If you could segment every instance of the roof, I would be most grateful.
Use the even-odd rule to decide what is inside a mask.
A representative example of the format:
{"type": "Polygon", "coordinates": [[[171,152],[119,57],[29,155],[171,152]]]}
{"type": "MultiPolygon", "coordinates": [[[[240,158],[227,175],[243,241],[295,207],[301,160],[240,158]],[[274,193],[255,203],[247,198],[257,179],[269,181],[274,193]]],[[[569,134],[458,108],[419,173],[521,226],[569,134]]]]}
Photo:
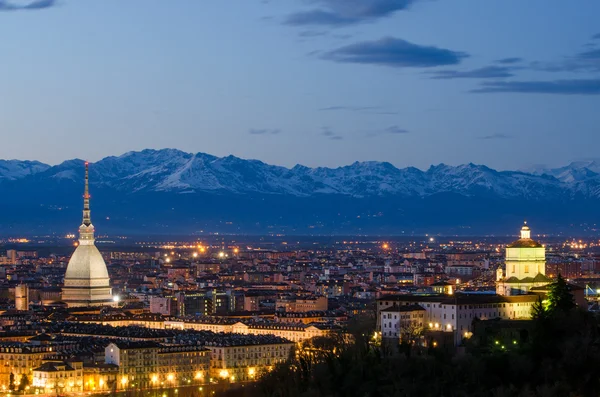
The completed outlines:
{"type": "Polygon", "coordinates": [[[421,306],[417,304],[413,304],[411,305],[394,305],[390,307],[383,310],[381,311],[384,312],[405,312],[419,311],[423,311],[427,310],[425,309],[421,306]]]}
{"type": "Polygon", "coordinates": [[[68,264],[65,275],[65,280],[72,279],[107,279],[107,285],[109,276],[105,262],[101,254],[96,246],[92,244],[80,244],[71,257],[68,264]]]}
{"type": "Polygon", "coordinates": [[[44,363],[40,366],[34,369],[34,371],[50,372],[65,371],[73,371],[74,369],[68,364],[64,362],[60,361],[61,362],[48,362],[44,363]]]}
{"type": "Polygon", "coordinates": [[[438,281],[440,282],[436,282],[432,284],[430,285],[432,286],[449,286],[454,285],[445,281],[438,281]]]}
{"type": "Polygon", "coordinates": [[[537,300],[537,295],[533,294],[527,294],[510,296],[506,296],[494,294],[469,294],[457,293],[451,296],[443,295],[429,295],[425,296],[411,295],[390,295],[379,298],[378,301],[387,301],[414,302],[428,302],[446,304],[450,305],[479,304],[502,303],[525,302],[533,302],[537,300]]]}
{"type": "Polygon", "coordinates": [[[551,279],[550,279],[546,276],[540,273],[539,273],[534,277],[526,277],[522,279],[518,279],[517,277],[511,277],[503,281],[504,283],[511,284],[532,283],[547,283],[551,282],[551,279]]]}
{"type": "Polygon", "coordinates": [[[530,238],[522,238],[508,245],[507,248],[543,248],[542,244],[530,238]]]}

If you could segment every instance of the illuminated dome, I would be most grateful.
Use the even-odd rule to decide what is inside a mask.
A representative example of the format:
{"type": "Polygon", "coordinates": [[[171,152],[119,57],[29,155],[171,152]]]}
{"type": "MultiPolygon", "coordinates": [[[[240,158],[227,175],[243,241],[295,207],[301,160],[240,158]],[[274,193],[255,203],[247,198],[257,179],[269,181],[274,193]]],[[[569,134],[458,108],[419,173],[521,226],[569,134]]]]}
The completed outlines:
{"type": "Polygon", "coordinates": [[[95,245],[94,227],[91,222],[89,202],[90,200],[88,163],[86,163],[83,220],[82,224],[79,228],[79,244],[69,261],[64,278],[64,285],[62,291],[62,300],[70,307],[114,305],[109,276],[105,262],[101,254],[95,245]]]}
{"type": "Polygon", "coordinates": [[[498,294],[505,295],[512,295],[525,294],[529,292],[531,288],[543,286],[549,283],[549,279],[545,275],[546,258],[545,257],[545,247],[541,244],[531,238],[531,230],[525,221],[521,229],[519,239],[506,247],[505,267],[497,269],[497,275],[496,290],[498,294]]]}
{"type": "Polygon", "coordinates": [[[514,242],[507,246],[507,248],[539,248],[543,245],[531,238],[531,232],[529,227],[525,221],[520,233],[520,239],[514,242]]]}
{"type": "Polygon", "coordinates": [[[109,277],[105,262],[101,254],[95,245],[86,245],[80,244],[76,249],[69,261],[65,275],[65,279],[83,279],[87,280],[98,279],[108,279],[109,277]]]}

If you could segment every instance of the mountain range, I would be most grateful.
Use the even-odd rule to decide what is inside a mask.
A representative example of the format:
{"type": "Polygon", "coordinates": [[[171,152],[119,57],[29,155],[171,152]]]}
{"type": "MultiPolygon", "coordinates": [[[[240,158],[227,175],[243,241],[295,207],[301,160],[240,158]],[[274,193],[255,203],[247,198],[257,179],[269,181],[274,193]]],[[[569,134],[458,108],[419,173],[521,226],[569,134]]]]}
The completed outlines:
{"type": "MultiPolygon", "coordinates": [[[[594,161],[573,163],[561,168],[536,167],[522,171],[497,171],[482,165],[468,164],[458,166],[436,165],[425,171],[412,167],[400,169],[387,162],[358,162],[339,168],[311,168],[300,165],[288,168],[230,156],[218,157],[203,153],[192,154],[173,149],[146,150],[105,158],[89,166],[96,228],[111,233],[152,234],[228,233],[339,234],[402,234],[425,233],[476,234],[510,233],[518,228],[523,218],[537,221],[541,233],[556,233],[570,230],[580,233],[594,233],[594,224],[600,221],[600,164],[594,161]]],[[[75,230],[78,225],[83,178],[83,160],[74,159],[52,166],[35,161],[0,160],[0,234],[62,232],[75,230]]]]}

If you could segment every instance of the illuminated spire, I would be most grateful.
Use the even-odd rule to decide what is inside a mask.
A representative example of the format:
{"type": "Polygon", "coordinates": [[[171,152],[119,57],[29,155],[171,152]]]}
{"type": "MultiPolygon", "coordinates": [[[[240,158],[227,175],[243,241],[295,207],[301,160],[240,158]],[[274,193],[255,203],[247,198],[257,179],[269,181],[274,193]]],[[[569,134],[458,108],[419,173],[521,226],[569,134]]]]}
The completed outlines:
{"type": "Polygon", "coordinates": [[[89,182],[89,163],[85,161],[85,180],[84,199],[83,220],[83,224],[87,226],[91,225],[90,210],[90,205],[89,182]]]}
{"type": "Polygon", "coordinates": [[[80,238],[80,244],[93,244],[94,238],[94,228],[91,222],[90,200],[89,187],[89,163],[85,161],[85,178],[84,199],[83,216],[83,220],[82,224],[79,228],[80,238]]]}

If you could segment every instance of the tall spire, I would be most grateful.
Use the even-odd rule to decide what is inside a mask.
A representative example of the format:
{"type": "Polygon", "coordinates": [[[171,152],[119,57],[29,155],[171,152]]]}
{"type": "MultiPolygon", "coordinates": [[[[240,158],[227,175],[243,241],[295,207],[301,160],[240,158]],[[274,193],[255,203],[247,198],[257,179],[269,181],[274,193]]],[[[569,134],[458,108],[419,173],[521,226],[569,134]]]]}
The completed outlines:
{"type": "Polygon", "coordinates": [[[90,205],[89,182],[89,164],[86,160],[85,165],[85,179],[84,200],[83,219],[83,223],[86,227],[91,225],[90,209],[90,205]]]}
{"type": "Polygon", "coordinates": [[[94,227],[91,222],[90,209],[89,179],[89,166],[88,162],[85,162],[85,177],[84,200],[83,217],[83,221],[79,229],[80,238],[79,240],[80,244],[88,245],[93,244],[94,240],[94,227]]]}

